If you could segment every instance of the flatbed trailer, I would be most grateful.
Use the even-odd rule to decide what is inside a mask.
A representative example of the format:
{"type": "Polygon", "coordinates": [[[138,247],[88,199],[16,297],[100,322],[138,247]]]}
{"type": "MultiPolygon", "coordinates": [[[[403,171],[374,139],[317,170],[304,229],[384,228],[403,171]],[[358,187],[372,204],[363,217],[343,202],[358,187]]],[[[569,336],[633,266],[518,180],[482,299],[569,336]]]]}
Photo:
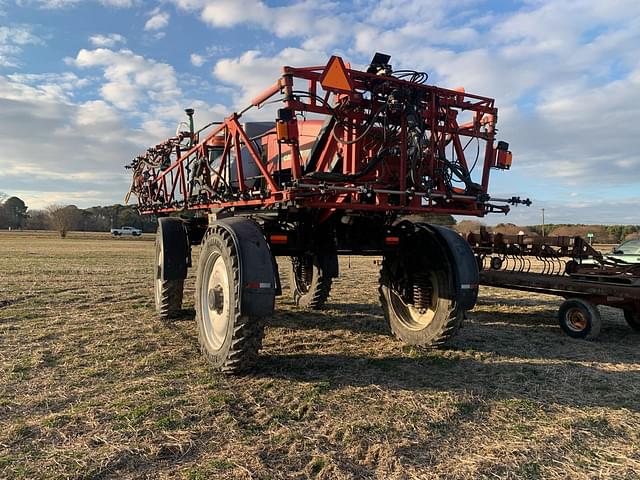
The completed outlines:
{"type": "Polygon", "coordinates": [[[479,285],[558,296],[565,299],[559,309],[559,323],[565,334],[575,338],[594,339],[600,334],[601,320],[597,306],[602,305],[621,309],[629,326],[636,331],[640,331],[640,265],[627,264],[609,261],[579,237],[527,238],[521,236],[481,235],[482,239],[472,235],[467,238],[476,255],[480,269],[479,285]],[[532,271],[532,258],[538,261],[537,271],[532,271]]]}

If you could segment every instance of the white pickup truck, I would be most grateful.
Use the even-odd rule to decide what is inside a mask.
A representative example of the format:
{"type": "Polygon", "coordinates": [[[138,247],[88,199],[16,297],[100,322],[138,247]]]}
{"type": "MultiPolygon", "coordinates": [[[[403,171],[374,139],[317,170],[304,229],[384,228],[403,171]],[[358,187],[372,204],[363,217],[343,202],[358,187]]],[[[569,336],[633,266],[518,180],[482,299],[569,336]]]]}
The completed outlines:
{"type": "Polygon", "coordinates": [[[128,226],[124,226],[120,228],[113,228],[109,231],[111,232],[112,236],[122,236],[124,235],[139,236],[142,234],[142,230],[134,227],[128,226]]]}

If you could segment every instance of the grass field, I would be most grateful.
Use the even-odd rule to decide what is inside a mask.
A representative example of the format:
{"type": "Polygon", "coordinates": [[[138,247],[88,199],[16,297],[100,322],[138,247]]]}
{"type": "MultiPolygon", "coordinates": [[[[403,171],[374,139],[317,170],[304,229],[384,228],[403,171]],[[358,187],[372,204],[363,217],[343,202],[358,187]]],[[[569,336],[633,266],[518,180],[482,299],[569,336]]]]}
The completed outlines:
{"type": "MultiPolygon", "coordinates": [[[[309,313],[296,310],[286,293],[278,299],[277,312],[268,325],[260,365],[253,375],[225,378],[210,371],[199,354],[194,320],[188,316],[167,328],[154,317],[151,271],[154,244],[146,238],[132,240],[73,234],[63,241],[52,234],[0,233],[0,478],[48,478],[321,479],[540,478],[640,478],[640,335],[632,333],[616,310],[602,309],[605,324],[599,342],[574,341],[563,335],[556,323],[557,298],[490,289],[481,290],[481,300],[448,350],[420,352],[389,337],[377,301],[377,268],[371,258],[345,258],[326,311],[309,313]]],[[[187,283],[187,307],[193,307],[193,277],[187,283]]]]}

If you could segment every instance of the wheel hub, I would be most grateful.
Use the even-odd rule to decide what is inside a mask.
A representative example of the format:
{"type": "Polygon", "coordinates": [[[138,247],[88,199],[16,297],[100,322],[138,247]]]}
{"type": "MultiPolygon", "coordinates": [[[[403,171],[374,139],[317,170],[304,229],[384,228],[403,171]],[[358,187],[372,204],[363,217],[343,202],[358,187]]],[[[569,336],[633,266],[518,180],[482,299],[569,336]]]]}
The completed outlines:
{"type": "Polygon", "coordinates": [[[577,309],[573,309],[568,312],[567,316],[568,320],[568,326],[573,330],[578,332],[583,331],[586,327],[587,329],[588,321],[586,317],[583,312],[577,309]]]}
{"type": "Polygon", "coordinates": [[[224,307],[224,290],[222,285],[218,284],[209,290],[208,295],[208,299],[210,307],[218,314],[222,314],[224,307]]]}

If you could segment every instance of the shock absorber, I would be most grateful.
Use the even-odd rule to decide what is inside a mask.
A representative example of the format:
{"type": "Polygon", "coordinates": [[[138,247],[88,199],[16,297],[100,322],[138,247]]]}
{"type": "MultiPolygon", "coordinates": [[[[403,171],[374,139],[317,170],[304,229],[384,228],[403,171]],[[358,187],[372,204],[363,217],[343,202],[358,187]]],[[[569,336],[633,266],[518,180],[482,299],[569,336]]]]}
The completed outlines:
{"type": "Polygon", "coordinates": [[[415,308],[421,310],[425,310],[429,309],[432,303],[433,287],[429,275],[424,273],[414,274],[413,283],[413,300],[415,308]]]}

